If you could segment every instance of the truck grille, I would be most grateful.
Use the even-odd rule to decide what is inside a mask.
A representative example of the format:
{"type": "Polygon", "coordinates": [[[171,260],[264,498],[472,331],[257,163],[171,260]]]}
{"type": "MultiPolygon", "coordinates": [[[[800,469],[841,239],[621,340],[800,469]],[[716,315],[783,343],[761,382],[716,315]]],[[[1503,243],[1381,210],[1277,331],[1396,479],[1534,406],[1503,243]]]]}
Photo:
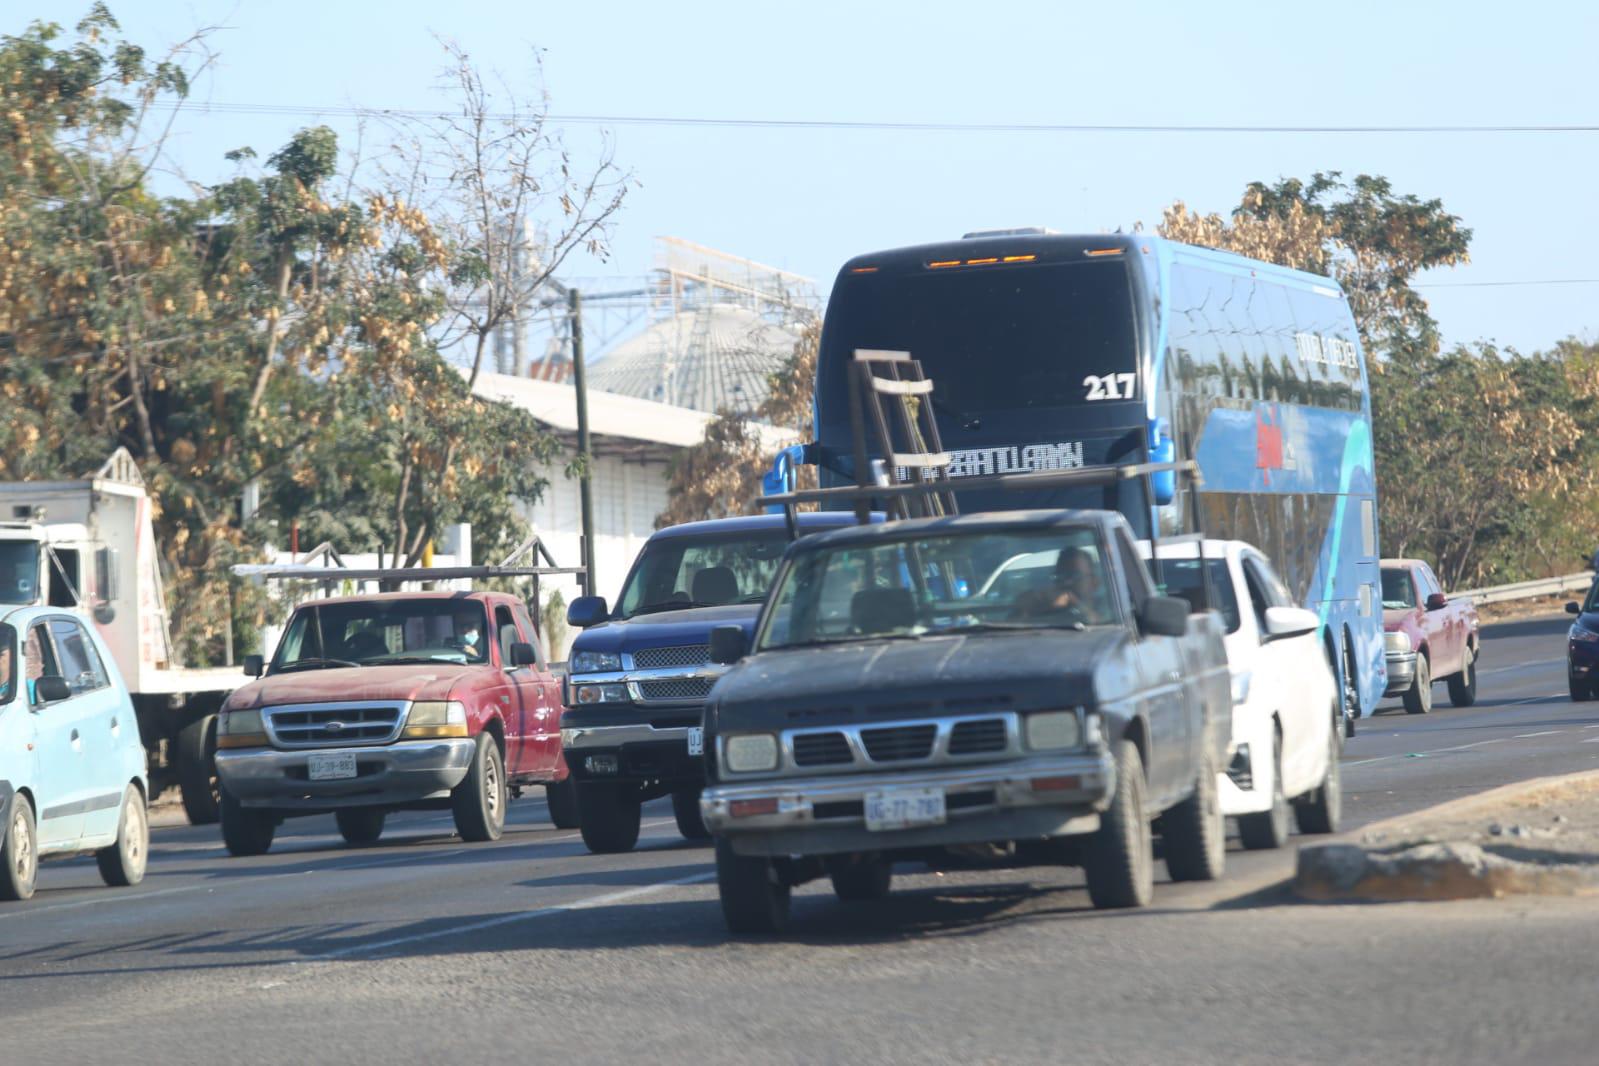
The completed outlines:
{"type": "Polygon", "coordinates": [[[863,729],[860,735],[868,755],[875,762],[887,762],[925,759],[930,755],[937,732],[937,726],[932,723],[913,726],[863,729]]]}
{"type": "Polygon", "coordinates": [[[692,645],[643,649],[633,653],[633,662],[636,669],[655,669],[703,665],[709,662],[709,644],[692,645]]]}
{"type": "Polygon", "coordinates": [[[956,756],[1000,752],[1005,750],[1008,743],[1007,727],[1005,718],[995,717],[957,722],[952,731],[949,744],[949,753],[956,756]]]}
{"type": "Polygon", "coordinates": [[[851,764],[853,757],[845,734],[838,732],[795,734],[792,739],[794,765],[805,767],[829,765],[851,764]]]}
{"type": "Polygon", "coordinates": [[[404,715],[405,706],[398,704],[318,707],[295,706],[268,710],[265,716],[269,730],[278,744],[287,747],[329,746],[381,743],[392,739],[399,731],[404,715]]]}
{"type": "Polygon", "coordinates": [[[685,700],[702,700],[706,698],[714,684],[714,678],[680,678],[682,679],[648,680],[638,682],[641,698],[646,701],[685,700]]]}

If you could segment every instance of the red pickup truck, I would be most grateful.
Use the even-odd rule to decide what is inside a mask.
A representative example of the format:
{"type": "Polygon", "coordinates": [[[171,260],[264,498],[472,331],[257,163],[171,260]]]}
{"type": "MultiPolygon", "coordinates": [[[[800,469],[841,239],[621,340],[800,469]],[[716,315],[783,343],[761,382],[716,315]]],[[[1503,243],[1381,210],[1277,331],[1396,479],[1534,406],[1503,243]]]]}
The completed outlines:
{"type": "Polygon", "coordinates": [[[1407,559],[1384,559],[1380,563],[1388,681],[1385,696],[1402,695],[1406,711],[1413,714],[1427,714],[1432,708],[1432,683],[1446,679],[1451,702],[1456,707],[1471,706],[1476,700],[1477,659],[1480,648],[1479,624],[1474,605],[1468,600],[1449,600],[1427,562],[1407,559]]]}
{"type": "Polygon", "coordinates": [[[311,601],[295,609],[270,665],[252,655],[245,670],[257,679],[232,692],[219,714],[217,762],[224,843],[233,855],[262,854],[270,848],[276,828],[286,817],[331,812],[348,844],[370,844],[379,838],[388,812],[401,809],[450,809],[461,837],[471,841],[497,840],[503,829],[507,800],[527,786],[544,785],[556,826],[576,826],[575,803],[560,745],[561,682],[546,664],[536,629],[525,604],[512,594],[485,592],[390,593],[311,601]]]}

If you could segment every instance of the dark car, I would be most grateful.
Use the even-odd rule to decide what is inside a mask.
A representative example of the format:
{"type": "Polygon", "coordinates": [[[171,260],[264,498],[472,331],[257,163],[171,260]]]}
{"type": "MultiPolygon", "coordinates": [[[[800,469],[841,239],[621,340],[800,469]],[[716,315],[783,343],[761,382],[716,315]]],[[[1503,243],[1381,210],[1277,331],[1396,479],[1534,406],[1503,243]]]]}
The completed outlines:
{"type": "MultiPolygon", "coordinates": [[[[679,829],[687,840],[706,839],[697,801],[704,781],[702,716],[705,699],[724,668],[710,664],[708,646],[711,628],[732,623],[750,632],[779,563],[792,538],[781,514],[765,514],[691,523],[661,529],[651,536],[635,561],[614,609],[601,597],[579,597],[569,607],[568,622],[583,629],[570,650],[561,733],[562,750],[571,773],[582,837],[591,852],[629,851],[637,842],[642,802],[670,794],[679,829]]],[[[798,533],[806,534],[854,523],[852,513],[809,513],[797,516],[798,533]]]]}
{"type": "Polygon", "coordinates": [[[791,886],[825,874],[842,900],[880,897],[889,889],[892,863],[940,848],[973,844],[1041,850],[1053,861],[1082,863],[1096,906],[1140,906],[1151,898],[1151,819],[1159,815],[1168,870],[1174,879],[1208,879],[1220,873],[1224,840],[1217,790],[1231,732],[1231,687],[1220,621],[1213,612],[1191,615],[1187,601],[1157,595],[1122,515],[1102,510],[981,514],[883,523],[806,537],[790,549],[747,654],[742,630],[721,628],[712,634],[713,658],[738,664],[717,682],[705,715],[709,781],[700,808],[717,841],[718,880],[725,917],[733,932],[773,932],[785,923],[791,886]],[[1028,570],[1031,582],[992,580],[1018,568],[1028,570]],[[1017,568],[1014,560],[1043,556],[1048,564],[1017,568]]]}
{"type": "Polygon", "coordinates": [[[1568,632],[1567,647],[1568,677],[1570,696],[1573,701],[1585,701],[1599,697],[1599,581],[1595,581],[1582,603],[1568,602],[1565,611],[1576,616],[1568,632]]]}

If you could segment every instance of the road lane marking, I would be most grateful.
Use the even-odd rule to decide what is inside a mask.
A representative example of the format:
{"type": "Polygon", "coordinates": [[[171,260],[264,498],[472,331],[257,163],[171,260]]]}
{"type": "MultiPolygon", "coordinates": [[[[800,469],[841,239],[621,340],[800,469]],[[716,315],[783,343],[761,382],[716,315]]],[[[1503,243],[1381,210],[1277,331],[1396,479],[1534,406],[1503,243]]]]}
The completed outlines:
{"type": "Polygon", "coordinates": [[[1550,665],[1564,662],[1564,658],[1552,658],[1541,660],[1536,660],[1515,664],[1497,667],[1485,670],[1479,669],[1477,672],[1479,677],[1498,673],[1525,669],[1536,666],[1550,665]]]}
{"type": "Polygon", "coordinates": [[[1516,735],[1511,739],[1524,739],[1550,735],[1555,735],[1564,732],[1564,730],[1549,730],[1543,731],[1516,735]]]}
{"type": "Polygon", "coordinates": [[[307,962],[330,961],[370,952],[376,952],[435,939],[458,936],[491,928],[604,906],[677,887],[705,883],[716,879],[714,870],[698,874],[617,891],[530,911],[500,915],[493,918],[407,935],[373,943],[360,944],[308,957],[307,962]]]}

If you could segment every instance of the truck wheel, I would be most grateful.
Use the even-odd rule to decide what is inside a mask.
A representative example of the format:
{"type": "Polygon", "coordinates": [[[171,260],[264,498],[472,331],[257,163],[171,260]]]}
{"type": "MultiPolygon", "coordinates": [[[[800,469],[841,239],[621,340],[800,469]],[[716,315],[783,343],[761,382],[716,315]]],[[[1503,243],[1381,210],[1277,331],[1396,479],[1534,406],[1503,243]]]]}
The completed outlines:
{"type": "Polygon", "coordinates": [[[379,808],[348,808],[335,811],[336,824],[341,835],[347,844],[354,846],[365,846],[375,843],[381,836],[386,819],[387,811],[379,808]]]}
{"type": "Polygon", "coordinates": [[[179,734],[177,749],[177,771],[185,813],[192,825],[215,824],[219,817],[219,786],[215,763],[216,743],[216,715],[206,715],[186,725],[179,734]]]}
{"type": "Polygon", "coordinates": [[[269,811],[244,807],[224,790],[220,802],[220,819],[223,841],[230,854],[237,857],[264,855],[270,848],[275,835],[276,819],[269,811]]]}
{"type": "Polygon", "coordinates": [[[4,862],[0,874],[0,900],[13,901],[27,900],[33,896],[37,872],[37,845],[33,807],[26,796],[18,794],[13,797],[11,814],[3,837],[0,841],[0,862],[4,862]]]}
{"type": "Polygon", "coordinates": [[[1341,819],[1341,769],[1340,756],[1336,742],[1330,742],[1329,747],[1329,764],[1322,784],[1307,797],[1295,803],[1295,816],[1299,831],[1308,834],[1325,834],[1337,832],[1341,819]]]}
{"type": "Polygon", "coordinates": [[[1167,869],[1173,881],[1208,881],[1217,879],[1223,874],[1226,847],[1225,820],[1221,812],[1216,770],[1205,756],[1192,795],[1162,815],[1162,831],[1167,869]]]}
{"type": "Polygon", "coordinates": [[[854,861],[837,863],[829,868],[830,879],[835,893],[840,901],[852,902],[881,900],[889,895],[892,878],[892,864],[880,855],[861,856],[854,861]]]}
{"type": "Polygon", "coordinates": [[[1086,848],[1085,874],[1090,898],[1094,906],[1099,909],[1141,907],[1149,904],[1153,889],[1153,859],[1150,824],[1144,812],[1144,770],[1137,747],[1128,739],[1117,744],[1115,756],[1116,775],[1115,792],[1110,806],[1101,816],[1101,826],[1090,839],[1086,848]]]}
{"type": "Polygon", "coordinates": [[[1282,738],[1280,732],[1274,731],[1272,773],[1272,805],[1268,811],[1241,815],[1237,819],[1241,844],[1248,850],[1280,849],[1286,842],[1290,831],[1290,805],[1285,795],[1282,780],[1282,738]]]}
{"type": "Polygon", "coordinates": [[[455,826],[462,839],[468,842],[491,842],[499,839],[503,832],[508,795],[502,756],[494,737],[488,732],[478,734],[474,755],[467,775],[454,789],[451,795],[455,826]]]}
{"type": "Polygon", "coordinates": [[[688,841],[702,841],[709,840],[711,835],[704,823],[701,815],[699,803],[701,788],[695,788],[677,791],[672,794],[672,805],[677,826],[681,835],[688,841]]]}
{"type": "Polygon", "coordinates": [[[545,785],[547,807],[551,822],[556,828],[569,829],[578,827],[580,823],[575,779],[569,775],[564,781],[545,785]]]}
{"type": "Polygon", "coordinates": [[[1573,702],[1581,702],[1593,699],[1595,694],[1592,684],[1586,680],[1579,680],[1568,675],[1568,681],[1570,697],[1573,702]]]}
{"type": "Polygon", "coordinates": [[[1464,665],[1459,673],[1449,678],[1447,684],[1451,703],[1454,707],[1461,708],[1472,706],[1475,702],[1477,686],[1476,651],[1468,645],[1464,665]]]}
{"type": "Polygon", "coordinates": [[[1403,702],[1406,712],[1412,714],[1428,714],[1432,708],[1432,681],[1428,660],[1426,654],[1417,654],[1416,671],[1412,687],[1403,694],[1403,702]]]}
{"type": "Polygon", "coordinates": [[[639,836],[642,803],[634,786],[605,782],[581,782],[577,789],[581,835],[586,846],[592,853],[601,854],[628,852],[633,849],[639,836]]]}
{"type": "Polygon", "coordinates": [[[773,935],[781,932],[787,924],[791,901],[791,887],[780,878],[773,860],[763,856],[745,856],[737,854],[726,840],[716,842],[717,880],[721,905],[727,927],[734,935],[773,935]]]}
{"type": "Polygon", "coordinates": [[[116,842],[96,852],[96,861],[102,878],[108,886],[121,887],[136,885],[143,879],[146,869],[149,841],[149,830],[145,799],[138,787],[130,784],[125,791],[116,842]]]}

